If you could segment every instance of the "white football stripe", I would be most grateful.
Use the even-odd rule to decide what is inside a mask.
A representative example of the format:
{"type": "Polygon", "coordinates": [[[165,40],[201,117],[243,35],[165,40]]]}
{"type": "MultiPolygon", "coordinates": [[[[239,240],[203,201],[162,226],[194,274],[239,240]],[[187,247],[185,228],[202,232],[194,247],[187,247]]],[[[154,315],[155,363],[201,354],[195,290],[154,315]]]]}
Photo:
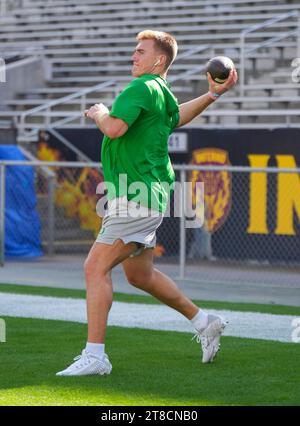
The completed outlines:
{"type": "MultiPolygon", "coordinates": [[[[83,299],[49,297],[40,296],[24,295],[6,293],[0,293],[0,316],[49,319],[86,323],[86,305],[83,299]]],[[[131,328],[139,328],[157,330],[170,330],[184,332],[193,332],[190,322],[177,312],[166,306],[160,305],[139,304],[135,303],[114,302],[109,317],[109,325],[131,328]]],[[[292,320],[297,317],[289,315],[277,315],[246,312],[206,310],[208,312],[221,314],[229,323],[223,335],[251,338],[263,339],[287,342],[291,342],[291,336],[293,331],[292,320]]]]}

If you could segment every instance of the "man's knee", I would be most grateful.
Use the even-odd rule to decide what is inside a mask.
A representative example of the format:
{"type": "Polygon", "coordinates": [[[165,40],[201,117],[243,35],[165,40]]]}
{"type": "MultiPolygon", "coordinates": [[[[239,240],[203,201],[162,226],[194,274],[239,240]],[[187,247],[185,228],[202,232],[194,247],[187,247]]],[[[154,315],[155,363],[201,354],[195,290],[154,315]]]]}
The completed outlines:
{"type": "Polygon", "coordinates": [[[143,272],[145,271],[140,272],[136,271],[131,271],[133,272],[127,272],[126,275],[127,279],[129,283],[130,284],[138,288],[146,288],[150,286],[152,281],[153,275],[153,271],[149,272],[143,272]]]}
{"type": "Polygon", "coordinates": [[[91,275],[89,274],[92,272],[93,268],[93,262],[89,256],[88,259],[87,257],[84,263],[84,270],[85,276],[91,275]]]}
{"type": "Polygon", "coordinates": [[[94,257],[89,257],[85,260],[84,265],[84,271],[87,281],[95,276],[99,278],[104,277],[107,273],[107,272],[104,267],[104,266],[99,259],[95,259],[94,257]]]}

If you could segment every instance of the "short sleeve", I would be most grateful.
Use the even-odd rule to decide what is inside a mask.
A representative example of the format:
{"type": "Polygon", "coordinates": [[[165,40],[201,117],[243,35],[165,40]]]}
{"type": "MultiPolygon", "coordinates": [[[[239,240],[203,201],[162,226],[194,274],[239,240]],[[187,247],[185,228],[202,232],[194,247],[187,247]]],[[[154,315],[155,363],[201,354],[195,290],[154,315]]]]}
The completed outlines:
{"type": "Polygon", "coordinates": [[[179,110],[173,114],[171,120],[171,128],[170,133],[174,132],[173,131],[177,126],[179,122],[180,117],[179,110]]]}
{"type": "Polygon", "coordinates": [[[134,80],[119,94],[113,104],[109,115],[121,119],[127,123],[129,127],[134,123],[139,116],[143,109],[144,110],[149,111],[151,107],[151,95],[149,89],[146,84],[142,81],[134,80]]]}

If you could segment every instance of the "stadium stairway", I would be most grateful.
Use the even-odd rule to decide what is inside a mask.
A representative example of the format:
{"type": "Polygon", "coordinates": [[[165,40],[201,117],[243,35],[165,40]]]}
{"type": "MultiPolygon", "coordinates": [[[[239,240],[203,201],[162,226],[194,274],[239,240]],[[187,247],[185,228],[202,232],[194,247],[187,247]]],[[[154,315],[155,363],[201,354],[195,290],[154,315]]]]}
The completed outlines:
{"type": "MultiPolygon", "coordinates": [[[[101,101],[110,105],[115,95],[130,79],[130,57],[134,47],[134,37],[138,31],[149,27],[173,32],[179,43],[179,56],[170,73],[173,89],[181,102],[191,98],[191,93],[202,93],[208,90],[203,68],[208,58],[222,53],[229,56],[235,61],[238,71],[240,67],[240,33],[254,24],[260,24],[276,15],[300,10],[299,1],[277,0],[235,0],[228,4],[224,0],[174,1],[104,1],[89,0],[83,3],[76,0],[49,1],[26,1],[22,9],[13,10],[1,17],[0,38],[1,43],[0,58],[16,63],[25,57],[36,56],[42,60],[44,73],[42,82],[16,91],[12,97],[1,97],[0,108],[0,121],[18,121],[21,113],[84,88],[112,80],[116,81],[114,87],[86,95],[87,105],[101,101]]],[[[295,28],[298,19],[291,17],[254,32],[247,47],[253,50],[247,54],[245,66],[247,86],[242,97],[239,87],[227,94],[205,114],[193,123],[201,125],[235,125],[252,123],[258,119],[276,123],[281,116],[281,111],[285,111],[284,120],[290,110],[292,122],[300,119],[297,115],[299,90],[299,84],[292,82],[289,75],[283,74],[279,85],[277,72],[291,70],[291,62],[296,56],[295,28]],[[280,34],[292,34],[256,50],[254,45],[272,40],[280,34]],[[254,114],[265,110],[275,110],[274,116],[254,114]],[[221,111],[219,116],[214,115],[215,108],[221,111]]],[[[26,130],[37,130],[47,124],[53,125],[69,115],[79,112],[83,101],[79,98],[60,103],[51,109],[51,114],[46,110],[28,117],[26,130]]],[[[87,125],[75,119],[68,126],[87,125]]]]}

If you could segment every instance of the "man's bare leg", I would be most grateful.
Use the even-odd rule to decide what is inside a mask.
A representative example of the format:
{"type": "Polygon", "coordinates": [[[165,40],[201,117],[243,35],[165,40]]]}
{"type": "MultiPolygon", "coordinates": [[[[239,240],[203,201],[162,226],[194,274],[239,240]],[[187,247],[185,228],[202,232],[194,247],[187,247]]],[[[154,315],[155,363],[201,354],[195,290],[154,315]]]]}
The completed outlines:
{"type": "Polygon", "coordinates": [[[92,247],[85,263],[85,268],[87,295],[88,335],[86,347],[82,354],[74,359],[74,362],[65,369],[55,374],[59,376],[105,375],[110,374],[112,370],[112,366],[107,355],[104,350],[106,345],[104,345],[108,316],[112,303],[112,292],[111,271],[113,267],[125,260],[137,248],[135,243],[124,244],[121,240],[117,240],[113,245],[99,243],[95,243],[92,247]]]}
{"type": "Polygon", "coordinates": [[[220,344],[219,344],[221,335],[227,323],[219,315],[208,314],[201,310],[188,298],[180,291],[172,279],[154,268],[153,263],[153,254],[151,249],[147,249],[139,256],[129,258],[122,262],[123,267],[128,280],[131,284],[149,293],[161,301],[184,315],[192,324],[199,338],[198,342],[201,343],[202,353],[202,363],[212,362],[219,350],[220,344]]]}
{"type": "Polygon", "coordinates": [[[181,292],[173,280],[153,267],[153,249],[146,249],[138,256],[129,258],[122,262],[123,268],[129,283],[147,292],[159,300],[183,314],[187,318],[190,320],[198,313],[199,309],[194,303],[181,292]]]}
{"type": "Polygon", "coordinates": [[[118,240],[112,245],[98,243],[94,243],[86,260],[84,265],[86,281],[87,297],[88,336],[88,342],[93,343],[104,343],[108,316],[112,303],[113,297],[113,293],[111,277],[111,272],[112,268],[123,261],[133,253],[136,248],[136,243],[124,244],[122,240],[118,240]]]}

